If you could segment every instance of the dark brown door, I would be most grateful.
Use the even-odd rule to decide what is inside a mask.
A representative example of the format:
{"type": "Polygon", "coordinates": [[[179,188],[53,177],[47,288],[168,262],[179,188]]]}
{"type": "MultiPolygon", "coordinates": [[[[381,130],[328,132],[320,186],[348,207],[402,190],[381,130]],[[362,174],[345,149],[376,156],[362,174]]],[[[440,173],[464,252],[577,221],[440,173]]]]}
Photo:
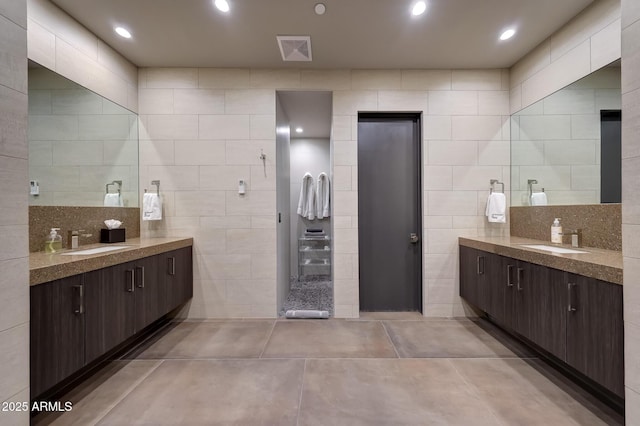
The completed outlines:
{"type": "Polygon", "coordinates": [[[622,286],[601,281],[591,278],[569,274],[568,282],[571,286],[568,305],[567,332],[567,363],[605,387],[620,397],[624,397],[624,334],[622,286]]]}
{"type": "Polygon", "coordinates": [[[169,312],[192,298],[193,294],[192,251],[192,247],[187,247],[172,251],[163,255],[161,260],[159,281],[165,292],[165,313],[169,312]]]}
{"type": "Polygon", "coordinates": [[[135,331],[138,332],[166,313],[162,311],[166,303],[165,300],[166,295],[162,288],[159,279],[160,268],[161,264],[159,256],[152,256],[135,261],[135,319],[135,331]]]}
{"type": "Polygon", "coordinates": [[[32,349],[30,353],[30,389],[32,398],[36,397],[76,371],[84,365],[84,316],[82,306],[83,291],[82,276],[79,275],[30,287],[30,345],[32,349]]]}
{"type": "Polygon", "coordinates": [[[359,114],[358,121],[358,215],[360,306],[361,311],[420,311],[422,307],[421,300],[422,277],[421,210],[421,149],[420,114],[359,114]]]}
{"type": "Polygon", "coordinates": [[[566,353],[566,331],[567,297],[566,274],[565,272],[539,265],[530,264],[528,268],[528,275],[531,291],[527,293],[530,318],[530,332],[528,338],[542,348],[564,361],[566,353]]]}
{"type": "Polygon", "coordinates": [[[469,247],[461,246],[459,247],[460,289],[460,296],[472,305],[478,307],[480,298],[478,285],[479,277],[479,251],[469,247]]]}
{"type": "Polygon", "coordinates": [[[89,272],[84,274],[86,293],[86,362],[90,362],[119,344],[135,333],[135,265],[132,261],[127,263],[89,272]]]}

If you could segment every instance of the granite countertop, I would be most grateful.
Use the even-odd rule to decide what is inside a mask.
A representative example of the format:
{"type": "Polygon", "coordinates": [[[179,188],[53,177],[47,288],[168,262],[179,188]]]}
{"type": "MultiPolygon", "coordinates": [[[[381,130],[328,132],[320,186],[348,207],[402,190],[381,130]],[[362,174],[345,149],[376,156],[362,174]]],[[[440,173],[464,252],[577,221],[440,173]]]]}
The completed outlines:
{"type": "Polygon", "coordinates": [[[43,252],[31,253],[29,257],[30,285],[35,285],[111,266],[193,245],[193,238],[131,238],[122,243],[112,245],[128,247],[124,249],[89,255],[61,255],[60,253],[83,250],[111,245],[112,244],[93,244],[83,245],[79,249],[67,250],[52,254],[43,252]]]}
{"type": "MultiPolygon", "coordinates": [[[[559,254],[521,246],[524,244],[537,244],[552,245],[551,242],[519,237],[459,237],[459,245],[465,246],[516,259],[557,269],[621,285],[623,284],[623,259],[622,252],[588,247],[582,247],[577,249],[589,253],[577,254],[559,254]]],[[[569,245],[556,245],[563,248],[576,249],[569,245]]]]}

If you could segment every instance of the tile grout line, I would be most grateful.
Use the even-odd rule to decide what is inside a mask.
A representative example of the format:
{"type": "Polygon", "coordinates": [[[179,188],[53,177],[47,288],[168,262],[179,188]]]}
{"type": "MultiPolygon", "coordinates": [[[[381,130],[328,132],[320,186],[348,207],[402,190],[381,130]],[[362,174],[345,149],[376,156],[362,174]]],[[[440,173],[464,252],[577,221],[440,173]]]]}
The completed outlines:
{"type": "Polygon", "coordinates": [[[262,359],[267,347],[270,340],[272,336],[275,329],[276,323],[277,325],[278,320],[276,319],[277,320],[273,320],[273,324],[271,328],[270,332],[266,340],[265,341],[263,348],[258,357],[258,359],[262,359]]]}
{"type": "Polygon", "coordinates": [[[106,418],[110,413],[115,408],[131,393],[143,382],[165,362],[162,359],[157,365],[148,372],[141,377],[124,393],[117,399],[105,410],[104,414],[95,420],[91,425],[96,425],[106,418]]]}
{"type": "Polygon", "coordinates": [[[489,412],[496,420],[500,425],[507,426],[502,420],[494,411],[487,401],[483,397],[482,399],[481,393],[478,388],[467,381],[466,379],[453,363],[451,358],[446,358],[447,361],[452,367],[456,373],[471,392],[486,408],[489,412]]]}
{"type": "Polygon", "coordinates": [[[304,389],[304,384],[306,372],[307,363],[307,359],[305,357],[304,363],[300,393],[299,401],[298,410],[296,418],[296,426],[300,425],[299,424],[301,410],[302,404],[302,400],[304,389]]]}
{"type": "Polygon", "coordinates": [[[393,348],[397,358],[399,359],[401,358],[394,343],[393,342],[387,329],[383,321],[379,321],[381,325],[384,330],[387,337],[393,348]]]}

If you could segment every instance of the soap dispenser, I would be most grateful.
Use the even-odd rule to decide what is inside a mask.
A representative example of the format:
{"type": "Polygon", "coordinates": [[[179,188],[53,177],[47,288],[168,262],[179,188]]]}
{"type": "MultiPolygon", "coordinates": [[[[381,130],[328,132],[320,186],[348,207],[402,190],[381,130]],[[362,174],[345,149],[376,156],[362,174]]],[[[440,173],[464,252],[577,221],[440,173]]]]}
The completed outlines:
{"type": "Polygon", "coordinates": [[[62,249],[62,237],[58,234],[59,228],[51,228],[50,234],[46,241],[45,246],[45,253],[54,253],[62,249]]]}
{"type": "Polygon", "coordinates": [[[562,244],[562,227],[560,223],[560,218],[555,218],[553,223],[551,227],[551,242],[557,244],[562,244]]]}

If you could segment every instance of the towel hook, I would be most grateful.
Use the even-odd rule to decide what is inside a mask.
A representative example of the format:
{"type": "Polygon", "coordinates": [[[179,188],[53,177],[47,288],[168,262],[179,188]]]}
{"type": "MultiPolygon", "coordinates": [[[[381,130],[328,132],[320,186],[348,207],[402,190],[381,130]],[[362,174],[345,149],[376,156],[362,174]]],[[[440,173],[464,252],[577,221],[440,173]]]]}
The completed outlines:
{"type": "Polygon", "coordinates": [[[264,162],[266,159],[266,154],[264,154],[263,149],[261,149],[261,153],[259,157],[259,159],[263,160],[264,162]]]}
{"type": "Polygon", "coordinates": [[[160,184],[160,180],[153,180],[152,182],[151,180],[151,185],[155,185],[157,188],[157,194],[158,198],[160,196],[159,192],[160,184]]]}

